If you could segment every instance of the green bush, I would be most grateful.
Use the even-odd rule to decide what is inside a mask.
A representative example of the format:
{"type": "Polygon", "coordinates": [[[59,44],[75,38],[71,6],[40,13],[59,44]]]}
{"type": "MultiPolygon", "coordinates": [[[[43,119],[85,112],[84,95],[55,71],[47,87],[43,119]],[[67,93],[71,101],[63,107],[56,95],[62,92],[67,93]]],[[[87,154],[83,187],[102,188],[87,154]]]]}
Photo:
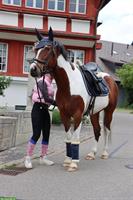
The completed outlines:
{"type": "MultiPolygon", "coordinates": [[[[59,110],[58,109],[54,109],[54,111],[52,113],[52,124],[60,125],[62,123],[59,110]]],[[[90,124],[90,120],[88,116],[84,116],[82,120],[83,124],[85,125],[89,125],[90,124]]]]}
{"type": "Polygon", "coordinates": [[[62,122],[61,123],[60,113],[58,109],[55,109],[52,114],[52,124],[60,125],[62,122]]]}
{"type": "Polygon", "coordinates": [[[4,90],[10,85],[11,79],[10,77],[2,76],[0,76],[0,95],[3,95],[4,97],[4,90]]]}

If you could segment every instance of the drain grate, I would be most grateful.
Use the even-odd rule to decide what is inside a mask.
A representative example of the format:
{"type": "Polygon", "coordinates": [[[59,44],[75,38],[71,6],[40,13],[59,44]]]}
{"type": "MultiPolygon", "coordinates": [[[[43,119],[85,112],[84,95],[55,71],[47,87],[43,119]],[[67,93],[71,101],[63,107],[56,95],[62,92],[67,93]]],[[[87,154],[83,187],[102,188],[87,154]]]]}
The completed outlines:
{"type": "Polygon", "coordinates": [[[0,174],[6,175],[15,176],[21,173],[23,173],[31,169],[27,169],[24,167],[7,167],[5,168],[0,169],[0,174]]]}

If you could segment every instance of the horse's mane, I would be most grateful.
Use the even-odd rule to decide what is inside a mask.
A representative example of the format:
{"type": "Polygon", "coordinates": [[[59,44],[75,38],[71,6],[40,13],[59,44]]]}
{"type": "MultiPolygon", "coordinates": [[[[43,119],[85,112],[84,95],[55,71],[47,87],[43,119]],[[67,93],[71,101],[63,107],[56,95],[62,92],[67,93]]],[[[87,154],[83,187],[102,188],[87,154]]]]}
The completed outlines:
{"type": "Polygon", "coordinates": [[[60,52],[66,61],[68,61],[67,56],[68,52],[67,51],[62,43],[56,40],[54,40],[54,43],[56,44],[53,44],[59,48],[60,52]]]}
{"type": "Polygon", "coordinates": [[[67,51],[62,43],[56,40],[54,40],[55,45],[54,43],[54,45],[58,47],[60,51],[60,52],[64,58],[64,59],[70,63],[72,70],[76,69],[74,68],[76,67],[72,64],[74,63],[71,63],[68,59],[68,51],[67,51]]]}

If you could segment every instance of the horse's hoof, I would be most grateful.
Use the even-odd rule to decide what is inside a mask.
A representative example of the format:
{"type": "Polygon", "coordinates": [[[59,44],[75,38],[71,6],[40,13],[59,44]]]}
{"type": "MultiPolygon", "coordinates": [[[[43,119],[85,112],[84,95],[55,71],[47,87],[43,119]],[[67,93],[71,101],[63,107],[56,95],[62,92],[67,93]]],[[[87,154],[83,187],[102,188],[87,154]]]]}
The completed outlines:
{"type": "Polygon", "coordinates": [[[70,167],[66,170],[69,172],[74,172],[78,170],[78,167],[70,167]]]}
{"type": "Polygon", "coordinates": [[[95,160],[95,156],[89,154],[84,158],[87,160],[95,160]]]}
{"type": "Polygon", "coordinates": [[[71,162],[71,163],[68,168],[67,171],[69,172],[73,172],[78,170],[78,166],[76,162],[71,162]]]}
{"type": "Polygon", "coordinates": [[[101,155],[101,159],[108,159],[108,155],[101,155]]]}
{"type": "Polygon", "coordinates": [[[66,157],[62,166],[65,167],[69,167],[72,161],[72,159],[68,157],[66,157]]]}
{"type": "Polygon", "coordinates": [[[62,166],[65,167],[69,167],[71,163],[63,163],[62,166]]]}

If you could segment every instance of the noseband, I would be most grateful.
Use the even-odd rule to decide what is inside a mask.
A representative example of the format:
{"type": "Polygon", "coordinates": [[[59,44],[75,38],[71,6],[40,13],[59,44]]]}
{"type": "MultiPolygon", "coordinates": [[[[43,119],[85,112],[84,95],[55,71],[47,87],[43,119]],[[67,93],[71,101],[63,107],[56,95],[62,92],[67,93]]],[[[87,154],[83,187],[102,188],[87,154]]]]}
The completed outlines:
{"type": "Polygon", "coordinates": [[[52,44],[51,46],[52,48],[50,50],[45,60],[41,60],[34,58],[33,57],[33,62],[31,62],[36,64],[36,65],[39,69],[41,73],[41,75],[43,75],[47,73],[51,73],[52,71],[53,70],[48,68],[49,64],[50,59],[51,61],[51,55],[53,54],[56,58],[57,61],[57,55],[55,49],[55,48],[52,44]],[[41,68],[39,64],[41,64],[42,68],[41,68]]]}

